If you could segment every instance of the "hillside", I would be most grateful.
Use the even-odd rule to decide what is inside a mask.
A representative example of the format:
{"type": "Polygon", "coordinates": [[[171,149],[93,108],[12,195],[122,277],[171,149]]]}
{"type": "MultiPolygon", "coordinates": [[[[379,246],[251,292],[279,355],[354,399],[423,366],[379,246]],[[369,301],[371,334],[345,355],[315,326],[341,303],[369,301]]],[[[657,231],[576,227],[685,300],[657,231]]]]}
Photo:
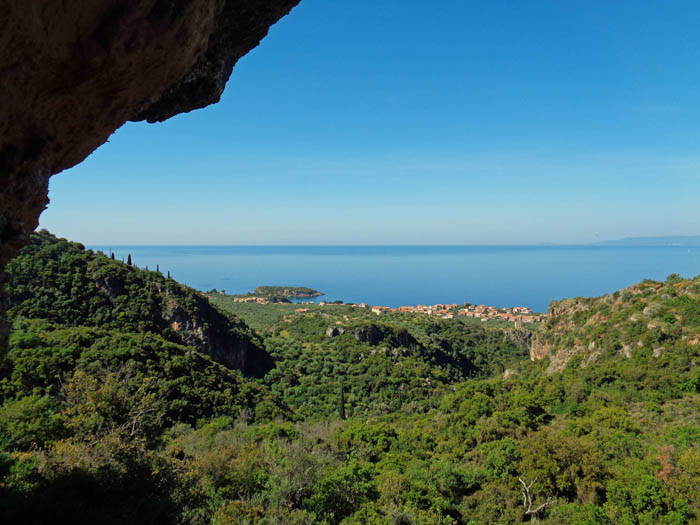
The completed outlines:
{"type": "Polygon", "coordinates": [[[229,368],[239,369],[250,375],[261,375],[271,367],[271,362],[258,337],[238,318],[224,313],[211,305],[200,293],[154,271],[146,271],[109,258],[103,254],[85,250],[82,245],[57,238],[45,231],[32,234],[31,243],[7,267],[9,277],[10,319],[43,319],[65,326],[88,326],[119,330],[125,332],[148,332],[157,334],[169,341],[186,346],[193,346],[229,368]]]}
{"type": "MultiPolygon", "coordinates": [[[[0,521],[10,523],[46,523],[58,515],[74,523],[149,523],[182,521],[183,505],[175,490],[189,490],[177,460],[155,455],[172,437],[213,421],[239,423],[294,420],[293,412],[264,385],[244,377],[241,372],[263,374],[271,362],[257,335],[241,320],[215,309],[198,293],[156,272],[142,271],[41,231],[9,267],[12,329],[9,351],[0,366],[0,521]]],[[[192,492],[188,501],[195,502],[199,496],[192,492]]]]}
{"type": "Polygon", "coordinates": [[[574,367],[584,368],[598,361],[619,363],[634,370],[643,362],[645,367],[659,370],[670,369],[679,377],[690,377],[699,363],[700,323],[700,277],[686,280],[672,274],[665,282],[646,281],[611,294],[596,298],[568,299],[550,304],[548,319],[533,341],[531,356],[532,360],[549,359],[547,371],[551,373],[574,367]]]}

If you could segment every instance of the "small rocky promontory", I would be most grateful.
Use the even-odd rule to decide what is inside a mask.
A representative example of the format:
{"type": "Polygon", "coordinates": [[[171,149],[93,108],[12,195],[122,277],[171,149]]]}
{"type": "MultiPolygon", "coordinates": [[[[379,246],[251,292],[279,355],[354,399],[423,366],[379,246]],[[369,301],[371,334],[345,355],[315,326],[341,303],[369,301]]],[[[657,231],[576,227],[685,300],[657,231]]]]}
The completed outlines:
{"type": "Polygon", "coordinates": [[[322,292],[306,287],[278,286],[259,286],[255,288],[254,295],[264,297],[280,297],[288,299],[297,299],[318,297],[324,295],[322,292]]]}

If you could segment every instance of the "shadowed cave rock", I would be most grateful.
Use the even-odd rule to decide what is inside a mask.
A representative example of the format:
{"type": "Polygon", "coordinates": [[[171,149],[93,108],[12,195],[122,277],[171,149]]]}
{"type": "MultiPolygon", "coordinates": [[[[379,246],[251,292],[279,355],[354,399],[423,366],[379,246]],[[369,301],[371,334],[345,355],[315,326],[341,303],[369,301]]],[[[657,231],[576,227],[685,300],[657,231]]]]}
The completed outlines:
{"type": "Polygon", "coordinates": [[[0,0],[0,190],[0,360],[6,354],[8,330],[4,266],[27,242],[48,202],[49,177],[80,162],[106,141],[111,134],[128,120],[155,122],[217,102],[237,60],[257,45],[274,23],[289,12],[300,0],[65,0],[0,0]]]}

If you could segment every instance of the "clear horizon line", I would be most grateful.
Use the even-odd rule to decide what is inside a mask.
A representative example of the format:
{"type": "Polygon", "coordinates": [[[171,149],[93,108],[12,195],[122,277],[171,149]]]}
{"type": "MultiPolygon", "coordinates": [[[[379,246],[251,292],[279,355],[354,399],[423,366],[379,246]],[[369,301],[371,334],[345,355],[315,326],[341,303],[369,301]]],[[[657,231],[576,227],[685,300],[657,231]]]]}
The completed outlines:
{"type": "MultiPolygon", "coordinates": [[[[619,246],[608,244],[618,242],[618,240],[606,241],[559,243],[547,242],[514,244],[516,243],[460,243],[426,244],[422,243],[410,244],[387,243],[355,244],[307,244],[303,243],[287,244],[272,243],[268,244],[199,244],[187,243],[181,244],[139,243],[121,243],[117,244],[109,243],[98,243],[74,241],[79,242],[87,247],[98,248],[148,247],[580,247],[584,246],[589,247],[593,246],[610,247],[672,247],[674,244],[638,244],[632,245],[620,244],[619,246]]],[[[689,247],[692,245],[675,245],[678,246],[689,247]]]]}
{"type": "Polygon", "coordinates": [[[193,246],[212,247],[242,246],[247,247],[279,247],[298,246],[309,247],[342,246],[342,247],[353,246],[363,247],[370,246],[414,246],[418,247],[429,246],[434,246],[438,247],[447,246],[531,246],[554,245],[585,245],[591,243],[555,243],[551,242],[525,243],[518,244],[514,243],[269,243],[261,244],[239,243],[218,243],[214,244],[198,243],[184,243],[180,244],[164,243],[128,243],[88,242],[74,241],[89,246],[109,247],[156,246],[162,246],[166,247],[181,246],[189,247],[193,246]]]}

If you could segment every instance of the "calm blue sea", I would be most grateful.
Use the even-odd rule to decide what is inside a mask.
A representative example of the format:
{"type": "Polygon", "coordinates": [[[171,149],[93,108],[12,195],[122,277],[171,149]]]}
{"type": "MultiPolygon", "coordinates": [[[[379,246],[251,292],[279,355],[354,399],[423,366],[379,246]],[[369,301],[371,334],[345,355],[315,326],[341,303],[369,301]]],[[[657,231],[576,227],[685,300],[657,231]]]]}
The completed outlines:
{"type": "Polygon", "coordinates": [[[107,246],[89,246],[107,253],[112,249],[119,259],[131,254],[134,264],[152,269],[159,265],[163,274],[169,270],[175,279],[199,290],[224,289],[228,293],[245,293],[260,285],[307,286],[326,293],[321,299],[392,306],[443,303],[483,303],[499,307],[523,305],[544,312],[551,300],[579,296],[595,296],[614,291],[647,278],[659,280],[674,272],[690,278],[700,273],[700,247],[522,246],[107,246]]]}

